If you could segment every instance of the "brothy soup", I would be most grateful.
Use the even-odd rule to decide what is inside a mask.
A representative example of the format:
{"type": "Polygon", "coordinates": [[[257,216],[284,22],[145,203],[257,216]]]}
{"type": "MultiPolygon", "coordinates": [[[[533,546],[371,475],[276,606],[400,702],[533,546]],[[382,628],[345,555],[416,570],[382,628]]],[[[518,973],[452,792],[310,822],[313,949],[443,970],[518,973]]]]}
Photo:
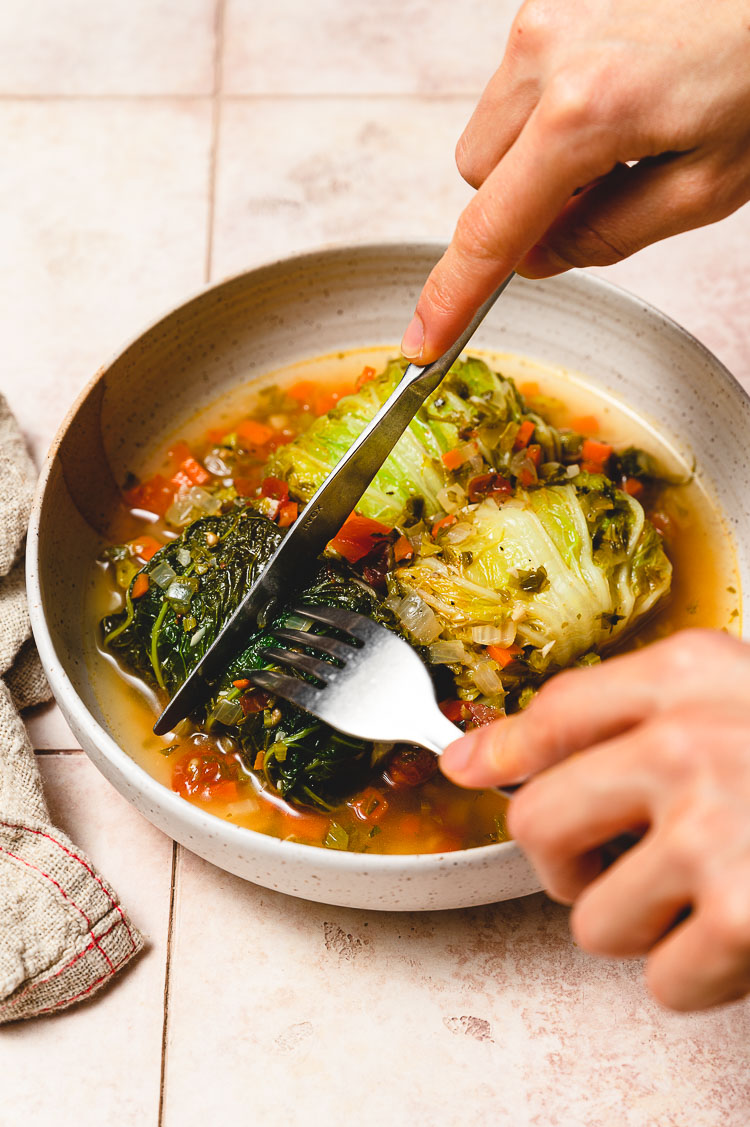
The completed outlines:
{"type": "MultiPolygon", "coordinates": [[[[443,713],[465,730],[527,706],[544,680],[555,672],[696,624],[739,632],[739,585],[730,538],[707,493],[665,441],[623,407],[565,373],[510,356],[472,357],[458,364],[426,404],[293,601],[343,606],[372,616],[411,641],[429,665],[443,713]]],[[[252,686],[252,670],[269,666],[270,633],[259,629],[226,673],[207,709],[164,739],[152,735],[154,718],[206,649],[315,489],[397,382],[404,366],[385,350],[363,350],[299,364],[234,393],[183,426],[144,466],[134,466],[92,574],[89,604],[91,659],[100,695],[127,751],[158,779],[194,804],[246,827],[284,838],[330,848],[385,853],[450,851],[506,840],[505,800],[493,792],[457,789],[439,774],[434,756],[418,748],[373,745],[351,739],[252,686]]],[[[315,631],[311,620],[280,607],[276,622],[315,631]]]]}

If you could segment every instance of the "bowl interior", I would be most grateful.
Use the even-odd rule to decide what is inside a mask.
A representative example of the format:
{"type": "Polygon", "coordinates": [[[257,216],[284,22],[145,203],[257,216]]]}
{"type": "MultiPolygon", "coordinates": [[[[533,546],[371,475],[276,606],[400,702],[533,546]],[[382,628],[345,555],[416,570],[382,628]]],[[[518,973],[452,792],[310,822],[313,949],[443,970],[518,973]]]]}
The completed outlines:
{"type": "MultiPolygon", "coordinates": [[[[254,377],[313,356],[370,345],[396,345],[439,247],[428,245],[366,247],[319,252],[254,270],[206,291],[150,327],[102,370],[68,416],[45,467],[29,540],[30,595],[34,625],[51,682],[75,728],[93,724],[109,748],[119,739],[98,702],[84,657],[83,610],[86,577],[116,494],[126,475],[168,433],[203,406],[254,377]]],[[[717,360],[684,331],[636,298],[585,275],[572,274],[544,282],[513,281],[475,336],[476,347],[512,352],[579,372],[662,430],[683,457],[694,458],[733,530],[744,587],[743,611],[750,596],[749,520],[750,466],[742,456],[750,438],[750,400],[717,360]]]]}

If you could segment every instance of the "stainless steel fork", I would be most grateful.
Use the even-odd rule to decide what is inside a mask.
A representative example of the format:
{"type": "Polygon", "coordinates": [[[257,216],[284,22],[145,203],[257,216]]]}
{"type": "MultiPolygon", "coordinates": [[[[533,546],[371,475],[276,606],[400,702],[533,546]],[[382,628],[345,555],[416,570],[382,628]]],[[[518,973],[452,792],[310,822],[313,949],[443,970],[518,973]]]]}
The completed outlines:
{"type": "MultiPolygon", "coordinates": [[[[272,694],[281,697],[345,733],[368,741],[401,742],[425,747],[438,755],[464,733],[440,712],[429,673],[416,651],[403,639],[368,617],[339,608],[301,605],[294,608],[294,613],[346,635],[346,640],[289,628],[274,629],[274,637],[297,648],[269,647],[262,652],[265,659],[296,671],[311,681],[272,670],[257,670],[246,674],[253,684],[272,694]],[[309,654],[310,649],[323,656],[309,654]]],[[[509,797],[518,787],[511,786],[495,789],[509,797]]]]}

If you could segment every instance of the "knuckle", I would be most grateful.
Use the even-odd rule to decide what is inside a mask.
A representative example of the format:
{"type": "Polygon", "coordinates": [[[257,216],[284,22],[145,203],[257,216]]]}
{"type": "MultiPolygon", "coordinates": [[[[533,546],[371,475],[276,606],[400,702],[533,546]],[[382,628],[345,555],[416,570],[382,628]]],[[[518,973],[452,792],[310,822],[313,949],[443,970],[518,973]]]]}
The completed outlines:
{"type": "Polygon", "coordinates": [[[714,810],[701,810],[697,804],[696,797],[688,795],[680,804],[660,832],[664,853],[673,871],[686,875],[693,876],[702,871],[708,859],[713,856],[721,819],[714,810]]]}
{"type": "Polygon", "coordinates": [[[703,905],[706,917],[706,925],[710,932],[713,942],[722,949],[734,954],[743,954],[750,953],[750,889],[746,884],[726,886],[716,891],[703,905]]]}
{"type": "Polygon", "coordinates": [[[554,31],[553,10],[548,3],[543,3],[538,0],[528,0],[522,6],[515,19],[509,42],[515,45],[516,49],[525,51],[533,49],[546,42],[554,31]]]}
{"type": "Polygon", "coordinates": [[[651,749],[662,775],[672,780],[683,778],[694,756],[696,748],[702,742],[702,735],[697,732],[694,723],[683,713],[668,714],[655,720],[651,727],[651,749]]]}
{"type": "Polygon", "coordinates": [[[573,70],[564,70],[557,73],[551,80],[547,88],[545,110],[550,125],[563,132],[575,131],[600,119],[605,106],[604,95],[606,88],[601,67],[589,65],[573,70]]]}

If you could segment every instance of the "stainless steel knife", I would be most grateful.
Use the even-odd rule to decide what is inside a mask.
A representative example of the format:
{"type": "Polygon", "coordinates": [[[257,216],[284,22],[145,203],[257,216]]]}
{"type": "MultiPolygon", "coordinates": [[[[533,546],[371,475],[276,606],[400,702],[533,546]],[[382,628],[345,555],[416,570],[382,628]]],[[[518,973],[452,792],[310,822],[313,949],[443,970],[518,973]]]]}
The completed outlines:
{"type": "Polygon", "coordinates": [[[264,625],[278,601],[289,598],[314,567],[327,543],[334,537],[357,504],[419,408],[440,383],[490,309],[513,277],[512,272],[484,303],[461,335],[445,353],[431,364],[421,367],[409,364],[400,382],[372,420],[359,435],[312,497],[265,567],[205,654],[172,698],[154,725],[154,734],[163,735],[211,696],[216,682],[243,647],[250,632],[259,624],[264,625]]]}

